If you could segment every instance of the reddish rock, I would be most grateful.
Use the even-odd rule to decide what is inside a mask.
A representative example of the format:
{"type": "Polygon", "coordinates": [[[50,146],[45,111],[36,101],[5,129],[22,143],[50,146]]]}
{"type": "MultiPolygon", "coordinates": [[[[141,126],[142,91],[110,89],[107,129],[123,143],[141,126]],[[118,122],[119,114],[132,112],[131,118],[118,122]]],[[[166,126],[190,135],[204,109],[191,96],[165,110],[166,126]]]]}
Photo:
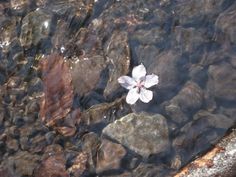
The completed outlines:
{"type": "Polygon", "coordinates": [[[126,151],[123,146],[119,144],[113,143],[107,140],[103,140],[103,141],[98,151],[97,157],[97,161],[96,172],[99,173],[103,171],[109,170],[112,169],[119,169],[120,167],[121,159],[125,156],[126,152],[126,151]]]}
{"type": "Polygon", "coordinates": [[[50,156],[42,161],[41,165],[35,171],[34,176],[37,177],[56,177],[54,176],[61,177],[69,177],[69,175],[66,170],[65,163],[66,165],[66,161],[64,155],[62,153],[58,153],[51,156],[50,156]]]}
{"type": "Polygon", "coordinates": [[[88,158],[88,154],[83,152],[79,154],[75,159],[73,164],[68,170],[69,172],[73,174],[74,177],[80,177],[86,169],[87,168],[88,158]]]}
{"type": "Polygon", "coordinates": [[[9,169],[2,167],[0,167],[0,176],[3,177],[14,177],[12,173],[9,169]]]}
{"type": "Polygon", "coordinates": [[[71,113],[67,115],[63,122],[62,122],[56,127],[55,127],[58,132],[65,136],[72,136],[74,135],[76,131],[76,127],[75,125],[80,123],[81,118],[80,117],[81,113],[79,109],[77,109],[71,112],[71,113]]]}

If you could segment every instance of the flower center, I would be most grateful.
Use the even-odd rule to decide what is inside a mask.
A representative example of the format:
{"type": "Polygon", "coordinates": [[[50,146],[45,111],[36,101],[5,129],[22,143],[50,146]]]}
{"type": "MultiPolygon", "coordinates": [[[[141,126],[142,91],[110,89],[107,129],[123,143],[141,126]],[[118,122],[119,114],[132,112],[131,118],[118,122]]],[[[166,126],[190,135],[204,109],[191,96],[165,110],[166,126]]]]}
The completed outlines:
{"type": "Polygon", "coordinates": [[[144,86],[144,82],[143,81],[139,81],[139,83],[138,81],[136,86],[138,89],[138,93],[140,93],[141,92],[141,88],[145,87],[144,86]]]}

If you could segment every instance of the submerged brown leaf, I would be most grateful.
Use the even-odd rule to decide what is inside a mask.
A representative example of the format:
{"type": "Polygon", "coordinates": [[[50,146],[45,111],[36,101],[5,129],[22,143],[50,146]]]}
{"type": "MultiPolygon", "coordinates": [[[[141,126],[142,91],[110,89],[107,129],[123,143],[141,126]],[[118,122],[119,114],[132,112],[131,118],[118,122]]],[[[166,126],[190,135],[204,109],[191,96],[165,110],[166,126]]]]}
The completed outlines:
{"type": "Polygon", "coordinates": [[[47,57],[41,61],[40,66],[41,64],[42,74],[42,78],[44,85],[44,94],[40,107],[40,115],[43,121],[46,122],[46,125],[51,126],[55,124],[57,120],[59,120],[66,117],[66,116],[70,111],[72,106],[73,96],[72,80],[68,65],[67,64],[62,57],[57,54],[52,54],[47,57]]]}

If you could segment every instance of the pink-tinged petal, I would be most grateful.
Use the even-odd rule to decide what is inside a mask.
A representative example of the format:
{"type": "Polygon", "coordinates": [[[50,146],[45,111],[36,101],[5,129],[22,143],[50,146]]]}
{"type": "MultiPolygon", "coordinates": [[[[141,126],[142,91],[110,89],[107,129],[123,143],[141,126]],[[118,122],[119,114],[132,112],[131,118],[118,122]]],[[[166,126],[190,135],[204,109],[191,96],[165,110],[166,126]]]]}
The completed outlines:
{"type": "Polygon", "coordinates": [[[133,104],[139,99],[139,95],[138,90],[137,88],[132,88],[134,89],[130,89],[127,95],[126,100],[127,103],[132,105],[133,104]]]}
{"type": "Polygon", "coordinates": [[[141,64],[133,68],[132,73],[132,77],[137,81],[138,81],[143,77],[145,77],[146,73],[146,69],[143,64],[141,64]]]}
{"type": "Polygon", "coordinates": [[[144,89],[146,88],[141,88],[140,95],[140,100],[145,103],[147,103],[152,100],[153,96],[153,92],[149,90],[144,89]]]}
{"type": "Polygon", "coordinates": [[[146,76],[144,86],[145,88],[149,88],[153,86],[158,84],[159,83],[159,79],[157,75],[153,74],[152,75],[148,75],[146,76]]]}
{"type": "Polygon", "coordinates": [[[132,89],[136,84],[135,80],[132,78],[128,76],[122,76],[118,78],[118,82],[122,85],[121,86],[127,89],[132,89]]]}

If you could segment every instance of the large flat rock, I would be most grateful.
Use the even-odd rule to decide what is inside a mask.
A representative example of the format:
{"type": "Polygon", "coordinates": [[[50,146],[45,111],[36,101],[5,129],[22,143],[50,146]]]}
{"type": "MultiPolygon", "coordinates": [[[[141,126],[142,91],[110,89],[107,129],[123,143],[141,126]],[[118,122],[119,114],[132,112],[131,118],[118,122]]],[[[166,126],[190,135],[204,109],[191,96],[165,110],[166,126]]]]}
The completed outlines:
{"type": "Polygon", "coordinates": [[[165,117],[159,114],[151,115],[144,113],[139,114],[131,113],[114,122],[110,124],[104,128],[103,133],[111,138],[116,140],[120,143],[134,151],[139,154],[145,157],[149,156],[151,154],[156,154],[162,152],[167,151],[169,147],[168,129],[165,117]]]}

